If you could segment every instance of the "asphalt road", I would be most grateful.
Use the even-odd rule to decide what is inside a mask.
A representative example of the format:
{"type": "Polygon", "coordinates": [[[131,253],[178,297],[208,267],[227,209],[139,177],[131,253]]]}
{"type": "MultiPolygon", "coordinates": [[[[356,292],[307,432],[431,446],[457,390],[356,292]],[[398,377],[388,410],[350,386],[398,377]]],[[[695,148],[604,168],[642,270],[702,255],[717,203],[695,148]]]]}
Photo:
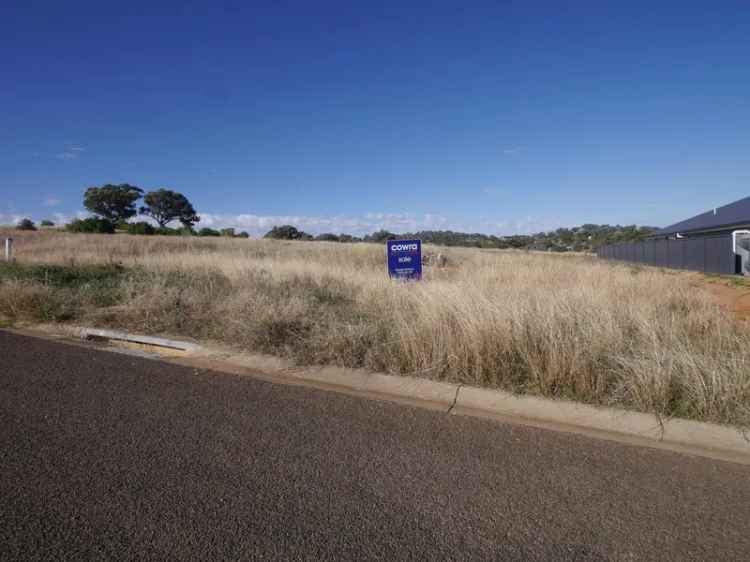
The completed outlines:
{"type": "Polygon", "coordinates": [[[750,560],[750,467],[530,428],[456,416],[305,388],[271,384],[241,376],[201,371],[113,353],[0,332],[0,559],[5,560],[724,560],[750,560]]]}

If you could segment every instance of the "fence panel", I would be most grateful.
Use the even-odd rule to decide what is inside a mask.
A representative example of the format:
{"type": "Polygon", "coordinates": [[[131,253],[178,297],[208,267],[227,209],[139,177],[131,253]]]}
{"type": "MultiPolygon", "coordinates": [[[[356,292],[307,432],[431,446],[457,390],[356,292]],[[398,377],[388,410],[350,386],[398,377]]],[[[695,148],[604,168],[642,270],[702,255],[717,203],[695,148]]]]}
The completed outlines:
{"type": "Polygon", "coordinates": [[[679,239],[667,240],[668,250],[668,261],[666,265],[667,267],[675,269],[682,269],[683,267],[684,241],[679,239]]]}
{"type": "Polygon", "coordinates": [[[689,270],[700,271],[705,271],[706,266],[705,261],[705,238],[691,238],[685,240],[685,253],[684,268],[689,270]]]}
{"type": "Polygon", "coordinates": [[[736,265],[736,260],[732,250],[732,244],[731,237],[712,237],[706,239],[706,267],[706,271],[717,273],[735,273],[736,265]]]}
{"type": "Polygon", "coordinates": [[[648,265],[655,265],[655,256],[656,240],[648,240],[643,243],[645,254],[644,263],[648,265]]]}
{"type": "Polygon", "coordinates": [[[664,266],[667,264],[668,258],[667,239],[655,240],[655,255],[654,266],[664,266]]]}
{"type": "Polygon", "coordinates": [[[712,236],[678,239],[657,239],[622,243],[599,247],[597,251],[597,256],[603,259],[623,261],[676,269],[682,269],[725,274],[733,274],[737,273],[736,258],[732,249],[732,242],[731,233],[712,236]]]}

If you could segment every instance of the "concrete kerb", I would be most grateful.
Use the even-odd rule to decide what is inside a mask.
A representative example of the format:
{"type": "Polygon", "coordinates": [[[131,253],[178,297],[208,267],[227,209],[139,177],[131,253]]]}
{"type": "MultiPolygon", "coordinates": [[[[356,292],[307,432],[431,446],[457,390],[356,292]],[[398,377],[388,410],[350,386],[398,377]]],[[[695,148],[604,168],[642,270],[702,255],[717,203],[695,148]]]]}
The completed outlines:
{"type": "Polygon", "coordinates": [[[516,396],[506,392],[465,386],[460,389],[453,414],[494,418],[539,427],[576,433],[623,442],[660,448],[746,464],[750,464],[750,443],[746,435],[736,428],[709,423],[673,418],[660,420],[654,415],[605,407],[599,407],[566,401],[527,396],[516,396]]]}
{"type": "Polygon", "coordinates": [[[746,435],[736,428],[709,423],[678,419],[660,420],[649,414],[530,396],[518,396],[504,391],[338,367],[298,367],[283,359],[258,354],[239,354],[230,350],[201,346],[195,343],[88,328],[78,328],[75,333],[83,338],[94,338],[122,341],[185,352],[179,357],[161,357],[166,361],[208,370],[224,371],[287,384],[298,384],[355,395],[379,398],[439,410],[450,414],[497,419],[501,421],[585,435],[619,442],[668,450],[750,465],[750,443],[746,435]]]}
{"type": "MultiPolygon", "coordinates": [[[[528,396],[519,396],[503,391],[402,376],[397,376],[339,367],[296,367],[282,359],[256,355],[225,355],[219,360],[217,356],[207,363],[220,372],[223,365],[241,365],[249,370],[248,374],[263,372],[320,388],[344,392],[348,394],[373,396],[440,410],[452,414],[496,419],[501,421],[584,435],[626,443],[675,451],[750,465],[750,442],[740,430],[726,426],[680,419],[659,419],[653,415],[607,407],[599,407],[567,401],[528,396]]],[[[191,364],[192,358],[177,361],[183,364],[191,364]]]]}
{"type": "Polygon", "coordinates": [[[415,402],[427,403],[440,406],[446,411],[453,405],[459,385],[409,377],[402,377],[342,368],[327,368],[307,369],[292,373],[298,379],[352,388],[360,392],[375,395],[391,396],[415,402]]]}
{"type": "Polygon", "coordinates": [[[356,369],[331,366],[299,367],[286,360],[275,357],[255,354],[242,355],[222,353],[216,350],[212,352],[205,350],[209,353],[201,358],[193,357],[176,360],[182,364],[195,364],[199,362],[204,366],[210,365],[215,369],[220,371],[230,365],[246,368],[251,376],[261,373],[285,378],[289,381],[351,394],[379,397],[441,410],[447,411],[453,406],[459,385],[410,377],[396,376],[356,369]]]}

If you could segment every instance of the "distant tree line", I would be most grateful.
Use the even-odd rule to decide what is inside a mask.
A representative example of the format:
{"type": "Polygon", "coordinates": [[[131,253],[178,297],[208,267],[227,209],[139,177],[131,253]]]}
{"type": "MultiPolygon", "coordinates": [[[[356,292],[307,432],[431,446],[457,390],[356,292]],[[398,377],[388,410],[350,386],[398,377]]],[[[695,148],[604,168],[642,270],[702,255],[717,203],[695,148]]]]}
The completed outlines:
{"type": "Polygon", "coordinates": [[[600,245],[642,239],[654,233],[658,228],[652,227],[586,224],[578,227],[566,228],[529,235],[498,236],[478,233],[465,233],[450,231],[423,231],[398,233],[382,230],[360,237],[344,234],[325,233],[313,236],[290,225],[276,226],[265,234],[265,238],[273,239],[339,242],[363,242],[382,243],[391,239],[419,239],[426,243],[447,246],[505,249],[520,249],[561,252],[574,251],[591,251],[600,245]]]}
{"type": "MultiPolygon", "coordinates": [[[[188,235],[242,238],[250,238],[247,232],[236,232],[234,228],[214,229],[208,228],[194,229],[200,218],[190,201],[183,194],[164,188],[148,192],[129,184],[107,184],[100,187],[90,187],[84,192],[83,205],[95,216],[74,220],[65,227],[72,232],[103,233],[125,232],[140,235],[188,235]],[[147,221],[132,221],[138,214],[151,218],[155,225],[147,221]],[[167,225],[176,222],[181,225],[177,228],[171,228],[167,225]],[[142,198],[144,203],[138,208],[137,201],[142,198]]],[[[348,234],[324,233],[314,236],[291,225],[275,226],[263,236],[268,239],[350,243],[361,242],[382,243],[390,239],[403,238],[415,238],[429,244],[496,249],[520,249],[561,252],[574,251],[591,251],[601,245],[642,239],[654,233],[658,229],[651,227],[586,224],[581,226],[528,235],[499,236],[476,233],[466,233],[450,231],[424,231],[397,233],[382,230],[360,237],[348,234]]],[[[21,230],[37,230],[35,223],[26,217],[16,227],[21,230]]],[[[44,227],[54,226],[51,220],[43,220],[40,224],[44,227]]]]}

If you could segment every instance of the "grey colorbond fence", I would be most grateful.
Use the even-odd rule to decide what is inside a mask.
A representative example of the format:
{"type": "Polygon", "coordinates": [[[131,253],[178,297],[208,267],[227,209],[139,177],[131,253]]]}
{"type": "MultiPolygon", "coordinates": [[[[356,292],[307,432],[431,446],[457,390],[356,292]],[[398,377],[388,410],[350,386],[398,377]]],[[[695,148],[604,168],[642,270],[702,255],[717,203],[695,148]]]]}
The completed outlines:
{"type": "Polygon", "coordinates": [[[712,236],[676,239],[657,239],[623,243],[601,246],[597,250],[597,256],[602,259],[616,260],[654,266],[698,271],[710,273],[733,274],[738,273],[737,256],[733,253],[731,233],[712,236]]]}

